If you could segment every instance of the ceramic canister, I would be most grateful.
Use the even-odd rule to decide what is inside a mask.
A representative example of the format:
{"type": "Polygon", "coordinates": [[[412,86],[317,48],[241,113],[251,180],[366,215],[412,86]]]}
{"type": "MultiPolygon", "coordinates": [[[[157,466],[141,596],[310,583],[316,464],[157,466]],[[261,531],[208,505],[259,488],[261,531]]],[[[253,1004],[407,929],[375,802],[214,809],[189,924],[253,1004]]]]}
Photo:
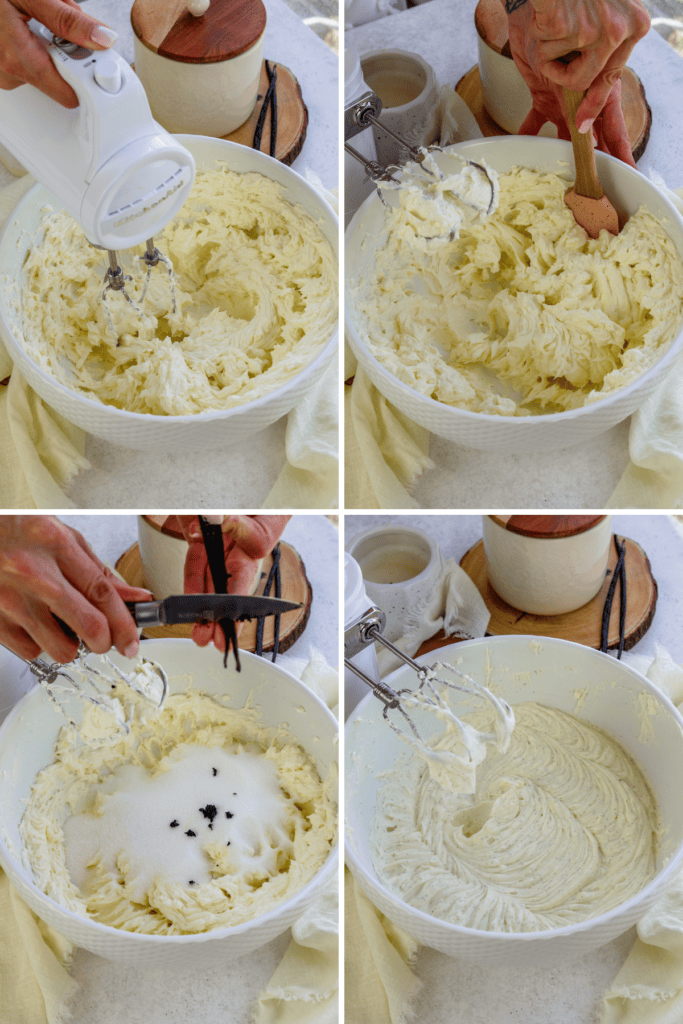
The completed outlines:
{"type": "MultiPolygon", "coordinates": [[[[361,65],[363,77],[369,88],[379,96],[383,106],[379,119],[411,146],[418,147],[428,145],[435,141],[437,135],[438,91],[434,70],[419,54],[401,50],[370,51],[361,55],[361,65]]],[[[380,128],[373,126],[378,161],[384,166],[404,163],[408,157],[407,149],[403,147],[380,128]]]]}
{"type": "MultiPolygon", "coordinates": [[[[162,599],[170,595],[183,593],[184,566],[188,545],[174,517],[163,515],[139,515],[138,520],[138,540],[145,584],[152,592],[156,599],[162,599]]],[[[254,594],[260,578],[263,559],[256,566],[254,578],[249,592],[254,594]]]]}
{"type": "Polygon", "coordinates": [[[543,615],[554,615],[572,611],[584,605],[598,593],[603,583],[607,567],[612,530],[610,515],[528,515],[484,515],[483,520],[484,543],[489,581],[499,596],[511,606],[525,612],[543,615]]]}
{"type": "Polygon", "coordinates": [[[255,106],[261,74],[266,13],[262,0],[211,0],[205,13],[197,17],[188,8],[187,0],[135,0],[130,14],[134,33],[135,70],[145,89],[153,115],[168,131],[220,137],[232,133],[249,118],[255,106]]]}
{"type": "Polygon", "coordinates": [[[371,601],[385,613],[386,623],[383,633],[391,641],[397,640],[404,634],[407,617],[419,616],[421,610],[428,601],[442,576],[443,564],[438,544],[422,530],[401,526],[383,526],[363,531],[350,539],[347,548],[352,557],[359,563],[366,592],[371,601]]]}

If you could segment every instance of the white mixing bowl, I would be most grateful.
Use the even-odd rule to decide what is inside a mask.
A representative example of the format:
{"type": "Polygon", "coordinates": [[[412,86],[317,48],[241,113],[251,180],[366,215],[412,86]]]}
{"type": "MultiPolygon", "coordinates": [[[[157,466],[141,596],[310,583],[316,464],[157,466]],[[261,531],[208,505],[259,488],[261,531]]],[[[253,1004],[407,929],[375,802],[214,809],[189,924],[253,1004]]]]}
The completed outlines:
{"type": "MultiPolygon", "coordinates": [[[[318,382],[337,351],[338,333],[336,329],[313,361],[291,380],[261,398],[231,409],[179,416],[165,416],[134,413],[88,399],[64,386],[38,366],[23,348],[23,332],[19,313],[12,306],[3,287],[0,291],[0,332],[15,365],[40,397],[69,421],[103,439],[140,451],[190,451],[227,443],[244,441],[291,411],[318,382]]],[[[302,206],[317,223],[336,255],[338,251],[338,219],[331,207],[297,172],[264,154],[244,146],[217,138],[187,135],[176,135],[194,156],[198,169],[211,169],[217,159],[238,173],[257,172],[281,184],[285,200],[302,206]]],[[[62,207],[41,184],[28,191],[9,215],[0,236],[0,277],[14,281],[21,275],[29,240],[40,226],[46,204],[57,210],[62,207]]]]}
{"type": "MultiPolygon", "coordinates": [[[[17,704],[0,729],[0,862],[22,899],[40,917],[75,944],[111,960],[135,964],[172,966],[207,965],[249,953],[283,933],[306,909],[337,870],[338,853],[336,844],[315,876],[295,895],[269,912],[243,924],[188,936],[154,936],[122,931],[71,912],[43,893],[34,883],[31,870],[22,864],[19,826],[29,792],[38,772],[53,762],[55,742],[64,721],[41,686],[36,686],[17,704]]],[[[231,659],[228,669],[223,668],[222,656],[214,647],[198,648],[191,640],[146,640],[141,647],[145,656],[161,663],[169,677],[170,692],[185,691],[193,678],[194,689],[218,696],[231,707],[242,708],[251,693],[265,726],[286,725],[315,762],[322,779],[337,777],[337,721],[325,705],[307,687],[282,668],[252,654],[241,652],[242,673],[236,673],[231,659]]],[[[69,713],[79,722],[83,702],[71,699],[69,713]]],[[[126,661],[113,652],[111,657],[121,665],[126,661]]]]}
{"type": "MultiPolygon", "coordinates": [[[[385,244],[385,208],[376,193],[368,197],[356,213],[346,232],[346,330],[352,348],[360,365],[380,392],[400,410],[417,423],[445,438],[466,446],[489,451],[517,453],[553,450],[584,442],[624,420],[644,402],[668,373],[683,347],[683,322],[677,335],[658,361],[643,375],[621,390],[581,408],[541,416],[511,417],[478,413],[449,406],[420,393],[400,381],[371,354],[359,331],[362,315],[356,310],[352,288],[354,279],[366,277],[374,262],[374,252],[385,244]]],[[[648,179],[619,160],[596,151],[597,168],[605,192],[622,217],[632,216],[642,204],[656,216],[666,221],[666,228],[683,258],[683,219],[674,207],[648,179]]],[[[505,173],[517,166],[556,171],[564,164],[574,167],[571,143],[556,139],[509,136],[465,141],[451,148],[474,161],[483,159],[498,172],[505,173]]]]}
{"type": "MultiPolygon", "coordinates": [[[[382,703],[371,694],[355,708],[346,725],[346,860],[357,882],[374,904],[388,917],[422,943],[447,954],[489,966],[544,966],[587,953],[625,932],[646,913],[683,867],[683,802],[680,797],[683,774],[683,717],[660,691],[637,672],[613,658],[581,645],[555,639],[504,636],[468,641],[434,651],[418,660],[423,664],[432,664],[437,660],[450,663],[482,682],[486,679],[486,662],[489,655],[493,671],[491,690],[513,704],[531,700],[574,714],[608,732],[633,758],[643,772],[657,802],[663,827],[655,876],[642,891],[609,912],[567,927],[536,932],[514,933],[490,932],[458,926],[435,918],[408,905],[383,885],[373,869],[369,840],[382,771],[390,770],[407,748],[382,719],[382,703]],[[580,704],[578,691],[587,690],[584,701],[580,704]]],[[[391,686],[415,688],[416,678],[411,668],[403,667],[387,678],[391,686]]],[[[423,736],[435,732],[434,717],[414,717],[423,736]]],[[[463,696],[455,705],[459,715],[482,705],[463,696]]]]}

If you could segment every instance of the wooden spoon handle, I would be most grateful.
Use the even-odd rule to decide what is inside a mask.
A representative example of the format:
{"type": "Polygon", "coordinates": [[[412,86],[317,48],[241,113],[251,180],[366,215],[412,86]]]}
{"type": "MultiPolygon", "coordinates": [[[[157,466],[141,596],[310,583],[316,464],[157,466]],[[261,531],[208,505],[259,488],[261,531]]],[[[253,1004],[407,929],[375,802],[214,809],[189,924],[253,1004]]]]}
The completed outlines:
{"type": "Polygon", "coordinates": [[[563,88],[563,94],[567,110],[568,122],[570,130],[576,167],[576,176],[575,193],[594,199],[601,199],[604,193],[597,174],[592,136],[591,132],[584,134],[579,133],[576,127],[576,113],[585,93],[563,88]]]}

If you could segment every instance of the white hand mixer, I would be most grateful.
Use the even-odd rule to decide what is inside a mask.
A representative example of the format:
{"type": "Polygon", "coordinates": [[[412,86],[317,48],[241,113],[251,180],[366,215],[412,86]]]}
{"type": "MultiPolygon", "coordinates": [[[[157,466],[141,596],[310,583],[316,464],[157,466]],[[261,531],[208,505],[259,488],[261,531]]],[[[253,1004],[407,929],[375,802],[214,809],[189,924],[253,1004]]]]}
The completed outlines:
{"type": "Polygon", "coordinates": [[[131,279],[118,264],[117,250],[147,243],[142,261],[147,268],[147,286],[152,268],[162,261],[172,274],[169,260],[155,247],[153,239],[185,203],[194,181],[195,165],[192,155],[154,120],[142,84],[126,61],[112,50],[93,51],[56,36],[34,20],[28,25],[44,42],[57,70],[76,93],[80,106],[69,110],[29,84],[10,91],[0,90],[0,140],[78,221],[89,243],[108,252],[109,267],[105,273],[103,299],[109,291],[118,291],[133,305],[124,283],[131,279]]]}

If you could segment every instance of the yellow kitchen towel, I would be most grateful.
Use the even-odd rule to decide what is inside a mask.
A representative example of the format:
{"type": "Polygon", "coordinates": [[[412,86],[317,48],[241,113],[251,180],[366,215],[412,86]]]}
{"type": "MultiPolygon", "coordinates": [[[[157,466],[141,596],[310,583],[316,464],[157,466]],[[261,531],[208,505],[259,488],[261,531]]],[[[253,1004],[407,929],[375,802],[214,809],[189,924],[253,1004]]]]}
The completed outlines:
{"type": "MultiPolygon", "coordinates": [[[[398,412],[377,390],[362,371],[356,374],[351,388],[347,388],[345,452],[345,503],[347,508],[389,508],[406,509],[421,507],[410,494],[410,488],[421,472],[435,465],[429,458],[429,432],[398,412]]],[[[667,378],[631,418],[629,441],[630,463],[606,505],[611,508],[683,508],[683,354],[667,378]]],[[[683,187],[672,193],[658,175],[651,173],[654,182],[683,214],[683,187]]]]}
{"type": "MultiPolygon", "coordinates": [[[[11,358],[0,339],[0,382],[12,375],[8,385],[0,385],[0,509],[31,508],[74,508],[74,504],[63,491],[80,470],[90,465],[84,455],[85,433],[45,405],[29,386],[18,371],[13,371],[11,358]]],[[[0,223],[4,223],[7,216],[22,196],[35,182],[31,176],[25,174],[0,192],[0,223]]]]}
{"type": "Polygon", "coordinates": [[[338,507],[339,495],[339,408],[338,365],[336,355],[315,387],[289,414],[285,437],[286,463],[263,505],[262,509],[309,508],[330,509],[338,507]]]}
{"type": "Polygon", "coordinates": [[[355,882],[348,869],[345,874],[345,1019],[348,1024],[406,1024],[415,1019],[413,1003],[423,984],[410,969],[418,949],[418,943],[376,909],[355,882]]]}
{"type": "MultiPolygon", "coordinates": [[[[253,1008],[253,1024],[338,1024],[339,950],[339,908],[338,875],[336,871],[314,902],[292,926],[292,940],[282,960],[253,1008]]],[[[339,696],[339,673],[329,665],[321,652],[312,647],[307,661],[284,655],[277,663],[300,679],[338,716],[339,696]]]]}
{"type": "Polygon", "coordinates": [[[5,1024],[62,1024],[69,1018],[68,1003],[78,989],[78,984],[67,972],[66,967],[72,952],[71,944],[35,916],[17,895],[0,868],[0,988],[1,998],[0,1019],[5,1024]]]}

